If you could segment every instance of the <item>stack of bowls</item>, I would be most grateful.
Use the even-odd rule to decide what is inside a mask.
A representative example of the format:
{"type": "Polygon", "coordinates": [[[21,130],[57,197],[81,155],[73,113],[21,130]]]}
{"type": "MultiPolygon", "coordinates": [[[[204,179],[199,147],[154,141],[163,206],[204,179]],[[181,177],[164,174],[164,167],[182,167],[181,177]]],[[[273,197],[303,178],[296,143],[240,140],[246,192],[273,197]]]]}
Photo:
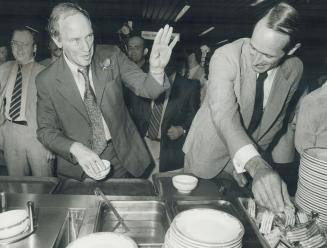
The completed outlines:
{"type": "Polygon", "coordinates": [[[29,217],[27,211],[22,209],[17,209],[19,210],[12,210],[4,212],[0,214],[0,240],[10,238],[17,235],[22,233],[28,229],[30,224],[29,217]]]}
{"type": "Polygon", "coordinates": [[[319,148],[311,148],[305,150],[301,157],[299,172],[298,186],[295,199],[297,204],[301,208],[309,215],[312,211],[319,213],[319,218],[322,224],[327,228],[327,149],[319,148]]]}
{"type": "Polygon", "coordinates": [[[241,222],[233,216],[225,212],[213,209],[199,208],[184,211],[178,214],[174,219],[169,229],[168,229],[165,237],[164,248],[237,248],[242,247],[242,240],[244,233],[244,228],[241,222]]]}

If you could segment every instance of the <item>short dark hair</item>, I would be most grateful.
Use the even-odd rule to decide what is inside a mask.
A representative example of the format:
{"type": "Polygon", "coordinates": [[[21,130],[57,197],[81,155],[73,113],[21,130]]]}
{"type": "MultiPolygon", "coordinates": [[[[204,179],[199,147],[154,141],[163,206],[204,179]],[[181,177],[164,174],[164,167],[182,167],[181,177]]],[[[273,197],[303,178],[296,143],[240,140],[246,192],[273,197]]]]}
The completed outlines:
{"type": "Polygon", "coordinates": [[[176,46],[172,52],[171,55],[170,59],[168,63],[165,68],[165,71],[168,76],[172,75],[175,71],[178,74],[180,74],[184,67],[185,68],[187,67],[187,63],[186,58],[183,53],[181,47],[177,46],[176,46]]]}
{"type": "Polygon", "coordinates": [[[190,44],[185,44],[184,53],[185,51],[186,56],[188,56],[192,54],[193,53],[195,54],[195,58],[198,63],[202,63],[201,62],[202,53],[200,47],[201,46],[199,42],[195,42],[190,44]]]}
{"type": "Polygon", "coordinates": [[[288,4],[284,2],[281,2],[273,7],[267,11],[263,17],[267,19],[266,23],[267,27],[273,30],[290,36],[290,45],[292,45],[297,41],[299,32],[301,25],[301,20],[300,16],[298,12],[295,8],[288,4]]]}
{"type": "Polygon", "coordinates": [[[131,39],[136,37],[140,39],[141,41],[142,39],[143,44],[143,48],[146,48],[146,43],[144,38],[140,35],[136,33],[131,33],[131,34],[128,39],[128,41],[131,40],[131,39]]]}
{"type": "Polygon", "coordinates": [[[38,40],[38,31],[35,29],[29,26],[25,26],[21,25],[22,26],[16,26],[13,30],[12,35],[13,37],[14,33],[18,31],[19,32],[25,32],[23,31],[30,33],[32,35],[33,41],[33,45],[36,44],[37,44],[38,40]]]}
{"type": "Polygon", "coordinates": [[[69,16],[76,15],[74,14],[80,13],[83,15],[91,22],[90,19],[88,12],[75,3],[71,3],[67,2],[65,3],[61,3],[55,6],[52,11],[48,22],[48,27],[47,27],[50,37],[60,40],[59,24],[59,20],[67,18],[69,16]]]}

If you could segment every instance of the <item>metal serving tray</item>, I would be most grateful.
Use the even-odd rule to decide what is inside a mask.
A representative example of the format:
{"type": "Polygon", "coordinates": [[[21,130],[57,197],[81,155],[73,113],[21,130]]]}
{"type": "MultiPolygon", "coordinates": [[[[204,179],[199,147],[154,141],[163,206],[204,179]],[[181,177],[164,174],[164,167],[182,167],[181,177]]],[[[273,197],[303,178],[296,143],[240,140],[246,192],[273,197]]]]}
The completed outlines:
{"type": "Polygon", "coordinates": [[[56,178],[52,177],[36,177],[30,176],[22,177],[4,176],[0,176],[0,192],[13,193],[22,193],[45,194],[49,194],[53,193],[57,186],[59,182],[60,181],[56,178]]]}
{"type": "Polygon", "coordinates": [[[245,234],[243,238],[243,248],[253,248],[262,247],[254,230],[251,224],[246,216],[232,203],[228,201],[224,200],[178,200],[170,202],[170,206],[171,214],[174,216],[181,212],[189,209],[200,208],[207,208],[220,210],[228,213],[232,215],[241,221],[245,229],[245,234]]]}
{"type": "Polygon", "coordinates": [[[182,198],[215,198],[213,199],[221,198],[223,195],[218,186],[213,182],[209,180],[199,178],[197,187],[189,194],[185,194],[178,192],[176,188],[172,185],[172,177],[178,174],[166,173],[161,174],[156,174],[153,176],[153,180],[156,191],[159,195],[159,196],[163,197],[167,199],[177,198],[181,199],[182,198]]]}
{"type": "Polygon", "coordinates": [[[250,198],[238,198],[237,200],[239,204],[242,211],[244,217],[245,216],[248,220],[248,221],[251,225],[262,246],[262,247],[267,248],[271,248],[270,246],[262,235],[259,231],[258,227],[257,227],[255,222],[254,221],[250,216],[248,213],[247,209],[248,199],[250,198]]]}
{"type": "Polygon", "coordinates": [[[130,231],[127,232],[123,229],[113,212],[102,202],[99,206],[98,212],[97,214],[94,232],[121,232],[129,236],[135,240],[140,248],[161,248],[164,242],[165,233],[169,227],[171,221],[166,210],[166,207],[164,203],[160,201],[116,201],[114,200],[110,202],[117,211],[130,231]]]}
{"type": "Polygon", "coordinates": [[[67,179],[62,181],[56,189],[55,194],[83,195],[94,195],[94,188],[99,187],[105,195],[110,195],[133,196],[155,196],[154,188],[151,182],[147,180],[143,179],[110,179],[106,181],[102,182],[98,182],[91,179],[86,179],[82,182],[75,180],[71,179],[67,179]]]}

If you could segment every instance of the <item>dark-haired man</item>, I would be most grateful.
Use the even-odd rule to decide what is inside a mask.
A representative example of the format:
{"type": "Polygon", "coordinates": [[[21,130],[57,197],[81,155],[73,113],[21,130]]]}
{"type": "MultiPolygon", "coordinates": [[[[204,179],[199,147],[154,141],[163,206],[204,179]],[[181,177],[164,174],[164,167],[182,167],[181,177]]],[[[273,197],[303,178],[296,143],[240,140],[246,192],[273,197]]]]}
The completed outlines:
{"type": "Polygon", "coordinates": [[[166,25],[164,29],[160,29],[154,41],[150,59],[150,72],[146,75],[116,47],[110,46],[102,46],[101,50],[97,51],[97,57],[93,56],[94,34],[88,13],[79,6],[71,3],[61,3],[54,7],[50,16],[48,29],[51,37],[59,48],[63,51],[62,56],[39,74],[36,81],[38,92],[38,103],[37,107],[38,127],[37,133],[40,141],[47,147],[58,155],[58,175],[83,180],[86,175],[96,180],[104,179],[104,171],[108,172],[102,159],[108,160],[112,163],[111,177],[140,177],[150,163],[150,159],[144,144],[135,127],[125,107],[122,91],[122,82],[137,94],[149,98],[155,98],[169,87],[168,80],[164,74],[164,68],[168,62],[173,48],[177,42],[176,38],[170,43],[172,28],[166,25]]]}
{"type": "MultiPolygon", "coordinates": [[[[134,62],[138,67],[142,69],[143,72],[148,73],[149,71],[149,62],[146,57],[146,56],[148,52],[148,48],[145,47],[145,43],[144,39],[140,36],[135,34],[130,37],[127,42],[127,54],[130,60],[134,62]]],[[[137,125],[138,121],[136,120],[137,116],[134,113],[138,111],[134,108],[138,108],[139,101],[140,97],[134,94],[133,91],[128,88],[129,87],[124,86],[123,88],[125,103],[128,109],[135,124],[137,125]]],[[[145,102],[146,102],[150,99],[144,98],[141,99],[145,102]]]]}
{"type": "MultiPolygon", "coordinates": [[[[210,62],[207,96],[202,106],[195,117],[183,149],[186,153],[185,170],[204,178],[212,178],[224,170],[231,173],[236,170],[235,174],[240,184],[245,184],[245,178],[240,174],[246,171],[253,177],[252,190],[255,198],[259,203],[276,211],[282,211],[286,204],[290,204],[286,185],[264,159],[262,155],[270,146],[277,135],[282,131],[285,120],[289,115],[289,104],[296,90],[303,71],[302,61],[292,55],[300,45],[295,39],[299,23],[298,12],[288,4],[280,3],[269,10],[258,22],[255,26],[251,39],[245,38],[237,40],[216,50],[210,62]]],[[[285,152],[295,148],[293,144],[277,150],[285,152]]],[[[291,133],[288,139],[292,140],[295,134],[291,133]]],[[[289,142],[280,142],[284,144],[289,142]]]]}

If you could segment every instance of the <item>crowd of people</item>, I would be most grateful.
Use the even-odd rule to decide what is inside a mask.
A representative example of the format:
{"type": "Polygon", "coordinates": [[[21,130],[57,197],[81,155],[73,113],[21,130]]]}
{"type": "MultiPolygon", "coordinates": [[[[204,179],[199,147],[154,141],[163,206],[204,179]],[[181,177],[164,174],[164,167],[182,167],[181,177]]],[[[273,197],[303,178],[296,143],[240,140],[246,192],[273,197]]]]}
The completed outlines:
{"type": "Polygon", "coordinates": [[[126,54],[116,45],[95,45],[91,21],[87,12],[75,3],[61,3],[53,8],[48,25],[50,58],[39,62],[34,61],[37,48],[37,32],[30,26],[14,28],[10,45],[14,60],[7,61],[8,49],[0,43],[0,79],[1,135],[0,144],[10,176],[53,176],[83,180],[88,177],[98,180],[138,177],[148,178],[154,173],[172,171],[183,171],[207,179],[218,177],[223,173],[231,174],[240,186],[245,186],[252,179],[252,193],[259,204],[281,212],[290,202],[286,183],[274,168],[274,164],[286,164],[295,161],[295,144],[300,154],[306,147],[325,146],[326,135],[324,120],[326,114],[324,107],[325,86],[299,100],[300,82],[303,71],[303,63],[294,54],[301,46],[298,38],[300,18],[298,12],[290,5],[282,2],[275,5],[260,18],[254,27],[251,37],[238,39],[217,49],[211,57],[209,70],[205,69],[202,62],[200,46],[184,46],[172,38],[173,28],[167,25],[158,31],[151,48],[146,45],[146,41],[137,33],[130,34],[126,44],[126,54]],[[108,175],[102,176],[106,168],[103,160],[110,161],[112,168],[108,175]]]}

